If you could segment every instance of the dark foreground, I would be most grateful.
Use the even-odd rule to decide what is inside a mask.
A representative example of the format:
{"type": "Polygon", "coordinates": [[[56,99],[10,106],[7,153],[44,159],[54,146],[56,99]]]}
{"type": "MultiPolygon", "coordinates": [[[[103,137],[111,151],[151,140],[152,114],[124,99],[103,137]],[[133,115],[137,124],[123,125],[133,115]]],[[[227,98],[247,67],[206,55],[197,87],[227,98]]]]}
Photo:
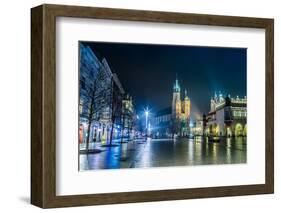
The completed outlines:
{"type": "Polygon", "coordinates": [[[86,154],[80,153],[79,156],[80,171],[88,170],[101,169],[135,168],[159,167],[178,166],[204,165],[215,164],[237,164],[246,163],[247,159],[246,142],[246,138],[241,137],[235,138],[224,138],[218,143],[211,143],[204,140],[200,137],[196,137],[195,139],[191,139],[183,138],[175,140],[169,139],[158,139],[138,140],[125,143],[121,143],[115,142],[116,146],[110,147],[106,147],[99,143],[94,143],[89,146],[96,151],[90,154],[86,154]]]}

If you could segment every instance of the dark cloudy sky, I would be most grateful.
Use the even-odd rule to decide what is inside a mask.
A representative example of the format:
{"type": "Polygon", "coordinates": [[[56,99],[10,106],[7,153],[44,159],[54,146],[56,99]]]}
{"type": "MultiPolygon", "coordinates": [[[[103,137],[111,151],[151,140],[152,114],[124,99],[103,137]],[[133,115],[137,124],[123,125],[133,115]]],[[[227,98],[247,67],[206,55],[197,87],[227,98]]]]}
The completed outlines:
{"type": "Polygon", "coordinates": [[[84,44],[89,45],[98,58],[106,58],[112,68],[117,74],[125,90],[132,95],[137,111],[143,110],[147,106],[155,112],[166,107],[171,106],[172,96],[172,88],[177,74],[183,94],[186,88],[191,101],[193,117],[209,111],[210,97],[215,93],[220,91],[226,94],[246,96],[246,49],[238,48],[205,47],[191,46],[158,45],[144,44],[114,43],[92,42],[83,42],[84,44]]]}

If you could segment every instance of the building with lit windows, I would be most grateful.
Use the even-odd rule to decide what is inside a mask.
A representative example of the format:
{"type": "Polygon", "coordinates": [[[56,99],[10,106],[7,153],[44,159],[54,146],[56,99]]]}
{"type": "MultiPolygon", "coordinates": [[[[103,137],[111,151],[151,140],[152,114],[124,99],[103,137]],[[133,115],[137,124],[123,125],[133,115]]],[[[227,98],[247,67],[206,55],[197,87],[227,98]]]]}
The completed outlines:
{"type": "Polygon", "coordinates": [[[134,134],[135,121],[136,117],[133,104],[132,96],[131,96],[128,94],[126,94],[123,99],[122,102],[122,115],[121,119],[122,124],[121,135],[121,141],[123,141],[125,139],[129,140],[133,138],[134,134]]]}
{"type": "Polygon", "coordinates": [[[114,137],[118,134],[118,131],[112,131],[118,129],[117,127],[121,125],[122,103],[123,97],[125,93],[116,73],[112,72],[110,67],[106,59],[99,60],[89,46],[80,43],[80,54],[79,73],[80,71],[79,82],[79,143],[85,143],[89,135],[89,142],[105,142],[109,140],[111,136],[114,137]]]}
{"type": "Polygon", "coordinates": [[[225,136],[230,137],[234,136],[236,137],[243,136],[247,136],[247,100],[246,95],[244,98],[236,97],[230,97],[230,95],[225,97],[221,94],[215,96],[211,98],[210,103],[210,111],[207,115],[203,115],[203,123],[204,131],[205,135],[216,136],[225,136]]]}
{"type": "Polygon", "coordinates": [[[169,107],[159,111],[155,114],[153,125],[154,134],[156,138],[161,138],[172,137],[172,109],[173,108],[169,107]]]}
{"type": "Polygon", "coordinates": [[[178,136],[187,136],[189,133],[189,125],[190,117],[191,103],[186,90],[184,92],[184,96],[182,99],[181,88],[178,80],[176,77],[173,87],[172,101],[171,106],[156,113],[154,120],[154,133],[156,137],[171,137],[175,135],[178,136]]]}
{"type": "Polygon", "coordinates": [[[201,119],[197,119],[194,123],[190,123],[190,131],[191,135],[196,136],[202,136],[203,134],[203,120],[201,119]]]}

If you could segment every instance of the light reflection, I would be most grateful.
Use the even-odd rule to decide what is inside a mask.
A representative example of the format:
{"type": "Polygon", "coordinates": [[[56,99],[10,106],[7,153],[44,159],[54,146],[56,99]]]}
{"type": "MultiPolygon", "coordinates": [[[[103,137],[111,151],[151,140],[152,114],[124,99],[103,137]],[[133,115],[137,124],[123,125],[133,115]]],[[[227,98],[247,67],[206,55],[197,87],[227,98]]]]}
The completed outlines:
{"type": "Polygon", "coordinates": [[[197,141],[196,140],[195,147],[195,162],[202,162],[203,158],[202,160],[202,152],[201,154],[202,150],[202,143],[197,141]]]}
{"type": "Polygon", "coordinates": [[[231,138],[227,138],[226,141],[226,163],[230,164],[232,161],[231,157],[232,157],[231,153],[231,149],[232,145],[231,142],[231,138]]]}
{"type": "Polygon", "coordinates": [[[194,143],[192,139],[189,139],[188,144],[188,160],[192,162],[194,161],[194,143]]]}
{"type": "Polygon", "coordinates": [[[217,159],[218,155],[217,157],[218,150],[218,147],[216,143],[215,143],[213,144],[212,145],[212,153],[213,163],[217,164],[215,163],[217,163],[217,159]]]}
{"type": "Polygon", "coordinates": [[[90,144],[90,148],[102,149],[102,152],[94,154],[80,154],[80,170],[106,169],[129,168],[138,168],[176,166],[198,165],[215,164],[246,163],[246,138],[238,138],[232,137],[223,139],[217,143],[208,142],[208,139],[203,137],[198,137],[193,139],[181,138],[177,138],[177,140],[169,139],[152,139],[133,141],[125,143],[121,143],[117,146],[111,147],[102,147],[100,143],[90,144]]]}
{"type": "Polygon", "coordinates": [[[152,157],[151,142],[151,138],[147,138],[147,142],[144,144],[142,153],[140,153],[141,157],[141,167],[150,167],[152,166],[152,162],[151,157],[152,157]]]}
{"type": "Polygon", "coordinates": [[[126,160],[126,159],[128,156],[128,143],[122,143],[121,146],[121,154],[120,159],[121,161],[126,160]]]}

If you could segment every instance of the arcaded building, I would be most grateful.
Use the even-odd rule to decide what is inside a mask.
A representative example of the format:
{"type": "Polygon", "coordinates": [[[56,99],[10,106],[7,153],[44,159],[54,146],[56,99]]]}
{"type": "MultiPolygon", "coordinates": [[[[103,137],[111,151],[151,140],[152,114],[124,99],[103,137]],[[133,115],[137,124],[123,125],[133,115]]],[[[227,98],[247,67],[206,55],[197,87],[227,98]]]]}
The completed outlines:
{"type": "Polygon", "coordinates": [[[210,112],[205,116],[204,121],[204,132],[206,135],[219,136],[238,137],[247,135],[247,98],[245,97],[242,98],[237,96],[235,97],[230,97],[230,94],[224,98],[222,94],[216,95],[210,99],[210,112]]]}

